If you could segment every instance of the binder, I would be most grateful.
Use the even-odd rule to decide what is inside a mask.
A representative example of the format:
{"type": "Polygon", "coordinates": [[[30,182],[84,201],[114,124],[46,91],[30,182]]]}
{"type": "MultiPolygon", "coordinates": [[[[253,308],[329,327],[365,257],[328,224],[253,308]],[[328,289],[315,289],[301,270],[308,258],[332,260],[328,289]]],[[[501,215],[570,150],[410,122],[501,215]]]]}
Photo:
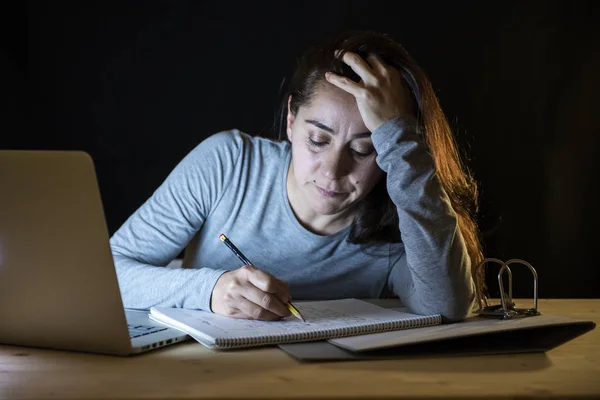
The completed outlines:
{"type": "MultiPolygon", "coordinates": [[[[474,277],[481,276],[478,270],[487,264],[494,263],[500,266],[497,279],[500,291],[500,300],[498,304],[491,304],[489,298],[483,292],[476,291],[476,309],[464,321],[403,331],[398,331],[313,342],[279,345],[281,349],[299,361],[310,362],[389,359],[434,356],[486,355],[540,352],[546,352],[594,329],[596,325],[594,321],[577,319],[559,315],[546,314],[538,308],[538,274],[534,267],[523,259],[511,259],[505,262],[496,258],[486,258],[475,267],[474,277]],[[526,266],[530,270],[533,280],[532,307],[517,307],[512,295],[512,265],[526,266]],[[505,291],[504,278],[506,274],[509,290],[505,291]]],[[[476,289],[481,287],[476,278],[476,289]]]]}

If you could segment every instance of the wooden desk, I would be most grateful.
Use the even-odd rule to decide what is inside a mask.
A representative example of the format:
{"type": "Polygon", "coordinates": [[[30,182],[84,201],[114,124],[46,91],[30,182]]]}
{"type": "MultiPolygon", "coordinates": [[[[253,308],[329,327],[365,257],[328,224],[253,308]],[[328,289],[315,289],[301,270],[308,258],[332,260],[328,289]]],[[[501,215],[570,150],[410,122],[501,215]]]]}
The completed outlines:
{"type": "MultiPolygon", "coordinates": [[[[258,349],[221,353],[208,350],[195,342],[188,342],[134,357],[124,358],[18,347],[0,346],[0,397],[15,399],[137,399],[241,398],[245,399],[284,398],[367,398],[438,397],[461,398],[555,397],[564,398],[583,397],[600,398],[600,329],[597,328],[547,353],[464,357],[432,357],[377,361],[359,361],[312,364],[302,364],[276,348],[258,349]]],[[[600,299],[586,300],[552,300],[540,300],[539,310],[546,313],[559,314],[600,322],[600,299]]]]}

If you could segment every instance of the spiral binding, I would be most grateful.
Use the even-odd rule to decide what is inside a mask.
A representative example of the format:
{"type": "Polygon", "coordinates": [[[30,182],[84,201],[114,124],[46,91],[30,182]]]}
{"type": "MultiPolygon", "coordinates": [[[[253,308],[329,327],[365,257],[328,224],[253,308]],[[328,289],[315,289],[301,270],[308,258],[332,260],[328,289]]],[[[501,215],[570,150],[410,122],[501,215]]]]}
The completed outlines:
{"type": "Polygon", "coordinates": [[[389,331],[422,327],[437,325],[441,324],[441,315],[433,315],[431,316],[421,316],[404,320],[391,320],[348,327],[326,329],[274,335],[269,335],[238,337],[222,338],[216,339],[215,344],[218,348],[227,349],[255,346],[259,346],[297,342],[313,341],[327,339],[352,336],[389,331]]]}

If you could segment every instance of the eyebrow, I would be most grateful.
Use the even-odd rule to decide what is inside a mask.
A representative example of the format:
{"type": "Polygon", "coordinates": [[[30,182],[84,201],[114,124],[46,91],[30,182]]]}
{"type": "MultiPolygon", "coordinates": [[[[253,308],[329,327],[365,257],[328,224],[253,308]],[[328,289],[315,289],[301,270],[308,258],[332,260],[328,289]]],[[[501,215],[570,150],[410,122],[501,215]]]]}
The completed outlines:
{"type": "MultiPolygon", "coordinates": [[[[333,129],[322,123],[316,120],[314,120],[306,119],[305,122],[313,125],[318,128],[334,135],[338,133],[333,130],[333,129]]],[[[367,131],[368,132],[364,132],[353,135],[354,138],[358,138],[369,137],[372,133],[367,131]]]]}

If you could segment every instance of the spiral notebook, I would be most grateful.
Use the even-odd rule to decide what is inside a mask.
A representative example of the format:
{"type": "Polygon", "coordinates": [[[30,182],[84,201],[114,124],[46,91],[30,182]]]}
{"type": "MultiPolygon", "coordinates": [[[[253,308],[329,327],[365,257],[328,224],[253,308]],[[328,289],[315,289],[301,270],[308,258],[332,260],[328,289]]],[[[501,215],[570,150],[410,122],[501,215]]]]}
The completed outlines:
{"type": "Polygon", "coordinates": [[[387,309],[359,299],[342,299],[338,300],[294,302],[307,322],[303,322],[292,316],[278,321],[265,321],[238,319],[231,318],[204,311],[178,308],[152,307],[150,311],[150,318],[169,327],[177,329],[187,334],[206,347],[218,349],[230,349],[322,340],[374,333],[431,326],[442,324],[441,315],[419,315],[387,309]]]}

